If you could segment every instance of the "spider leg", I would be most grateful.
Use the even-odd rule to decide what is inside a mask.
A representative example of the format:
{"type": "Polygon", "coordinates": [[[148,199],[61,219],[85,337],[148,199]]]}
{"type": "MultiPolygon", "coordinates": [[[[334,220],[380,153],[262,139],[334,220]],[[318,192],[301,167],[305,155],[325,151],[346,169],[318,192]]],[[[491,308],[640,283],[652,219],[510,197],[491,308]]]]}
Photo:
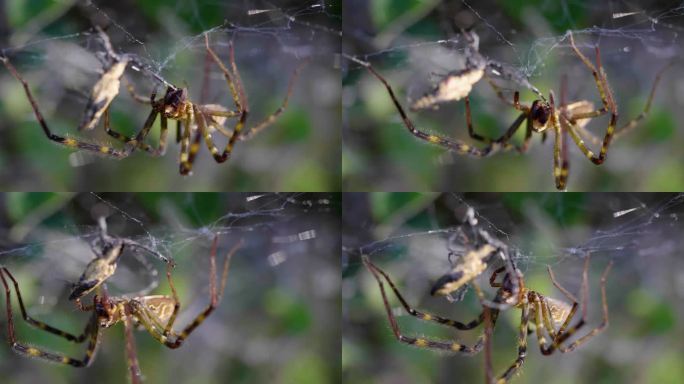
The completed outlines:
{"type": "MultiPolygon", "coordinates": [[[[602,306],[603,315],[602,322],[596,327],[566,347],[559,346],[559,350],[564,353],[572,351],[579,346],[600,333],[609,325],[609,319],[605,285],[608,273],[612,267],[613,262],[610,261],[601,276],[600,284],[601,288],[602,306]]],[[[573,334],[572,329],[567,332],[568,336],[566,338],[573,334]]]]}
{"type": "Polygon", "coordinates": [[[275,122],[278,117],[284,112],[288,105],[288,101],[293,91],[294,85],[302,69],[308,62],[308,60],[304,60],[297,66],[290,79],[288,86],[286,95],[283,100],[281,106],[274,112],[263,120],[263,121],[248,129],[238,138],[242,141],[250,140],[260,132],[275,122]]]}
{"type": "MultiPolygon", "coordinates": [[[[214,143],[213,138],[209,129],[206,122],[204,114],[199,107],[193,105],[194,115],[198,130],[203,136],[207,147],[212,155],[214,159],[217,163],[221,163],[227,160],[228,157],[225,151],[221,154],[219,150],[214,143]]],[[[230,140],[228,145],[230,146],[230,140]]],[[[230,137],[232,138],[234,135],[230,137]]]]}
{"type": "MultiPolygon", "coordinates": [[[[670,63],[658,71],[654,80],[646,103],[644,108],[640,114],[617,129],[612,139],[616,139],[632,131],[638,124],[642,120],[647,116],[650,111],[655,92],[663,74],[671,65],[670,63]]],[[[589,141],[596,145],[600,145],[601,140],[592,133],[586,130],[583,126],[578,124],[574,128],[589,141]]],[[[591,112],[584,114],[576,114],[569,117],[571,121],[597,116],[605,112],[605,107],[600,110],[591,112]]]]}
{"type": "MultiPolygon", "coordinates": [[[[555,136],[554,149],[554,160],[553,171],[557,190],[563,190],[566,188],[566,184],[569,172],[569,163],[565,154],[565,151],[562,151],[563,143],[563,130],[561,124],[558,119],[564,117],[556,112],[553,92],[550,92],[550,102],[551,110],[550,117],[552,125],[554,129],[555,136]]],[[[574,139],[575,137],[575,133],[570,127],[569,130],[574,139]]]]}
{"type": "Polygon", "coordinates": [[[202,133],[198,130],[197,130],[190,145],[190,148],[188,154],[188,163],[190,164],[194,164],[198,151],[199,152],[201,145],[202,133]]]}
{"type": "Polygon", "coordinates": [[[507,149],[509,148],[508,141],[517,130],[526,116],[523,113],[511,126],[504,135],[497,139],[486,138],[474,132],[472,121],[472,115],[471,113],[469,96],[464,97],[465,104],[466,122],[468,130],[469,135],[472,139],[483,142],[489,144],[493,142],[499,143],[503,144],[504,148],[507,149]]]}
{"type": "Polygon", "coordinates": [[[127,90],[133,99],[138,102],[144,104],[150,104],[150,105],[154,103],[154,100],[142,95],[137,93],[132,83],[128,81],[128,80],[124,75],[123,79],[125,83],[126,87],[127,90]]]}
{"type": "MultiPolygon", "coordinates": [[[[525,137],[522,144],[518,149],[519,153],[522,153],[520,154],[526,153],[529,147],[529,144],[531,140],[533,131],[532,126],[532,121],[528,116],[526,123],[526,130],[525,137]]],[[[544,131],[542,134],[542,142],[544,142],[544,140],[546,132],[544,131]]]]}
{"type": "Polygon", "coordinates": [[[0,60],[10,72],[22,85],[33,110],[35,116],[48,139],[61,145],[71,148],[81,149],[106,155],[120,159],[128,156],[131,152],[124,150],[120,150],[107,146],[90,143],[54,134],[49,128],[39,109],[38,105],[31,92],[27,83],[18,72],[6,57],[0,57],[0,60]]]}
{"type": "Polygon", "coordinates": [[[135,308],[135,312],[138,313],[137,318],[153,337],[166,346],[173,349],[180,347],[185,339],[212,313],[219,303],[222,297],[227,280],[230,263],[232,257],[243,244],[242,240],[232,247],[226,256],[223,265],[220,288],[217,292],[216,277],[216,262],[215,264],[218,237],[215,237],[210,254],[210,303],[195,319],[180,332],[175,332],[172,328],[178,313],[180,305],[176,291],[171,279],[170,271],[167,267],[167,276],[172,292],[172,296],[175,302],[173,313],[163,331],[150,320],[157,317],[149,309],[142,305],[135,308]]]}
{"type": "Polygon", "coordinates": [[[518,338],[518,354],[516,359],[512,365],[501,375],[497,381],[497,384],[503,384],[509,381],[512,376],[518,371],[524,362],[526,356],[527,346],[527,340],[529,317],[529,304],[526,297],[525,299],[524,297],[521,308],[521,317],[518,338]]]}
{"type": "Polygon", "coordinates": [[[569,291],[560,285],[556,279],[554,274],[550,266],[548,264],[547,266],[547,270],[553,285],[558,289],[571,301],[576,303],[577,301],[576,297],[569,292],[569,291]]]}
{"type": "MultiPolygon", "coordinates": [[[[391,286],[395,293],[398,293],[395,286],[384,272],[373,264],[364,256],[364,264],[373,275],[378,283],[390,324],[396,339],[403,343],[416,346],[421,348],[441,350],[452,352],[457,352],[470,355],[478,353],[482,349],[484,341],[484,334],[478,338],[478,340],[472,347],[454,342],[446,342],[425,338],[421,338],[411,337],[403,335],[393,314],[386,295],[384,284],[380,275],[384,276],[391,286]]],[[[480,324],[484,319],[484,312],[476,319],[467,324],[416,311],[408,306],[400,295],[397,295],[404,306],[411,315],[423,320],[430,321],[464,330],[471,329],[480,324]]],[[[498,311],[491,313],[493,323],[495,322],[498,311]]]]}
{"type": "Polygon", "coordinates": [[[141,383],[141,374],[139,366],[133,333],[133,325],[131,319],[136,314],[129,305],[124,305],[124,329],[126,350],[127,360],[127,364],[130,374],[132,384],[137,384],[141,383]]]}
{"type": "MultiPolygon", "coordinates": [[[[191,174],[193,164],[190,160],[189,155],[189,150],[191,130],[191,122],[192,120],[189,114],[183,123],[182,135],[180,143],[181,143],[180,158],[180,175],[187,175],[191,174]]],[[[178,129],[180,129],[180,125],[178,125],[178,129]]]]}
{"type": "Polygon", "coordinates": [[[388,283],[405,310],[412,316],[425,321],[430,321],[455,328],[459,330],[469,330],[475,328],[484,321],[485,314],[484,311],[475,319],[467,323],[463,323],[431,314],[421,312],[416,310],[410,306],[391,279],[388,274],[371,262],[368,258],[364,258],[363,263],[375,277],[380,277],[376,274],[382,275],[388,283]]]}
{"type": "Polygon", "coordinates": [[[26,312],[22,297],[16,280],[6,267],[0,267],[0,280],[4,286],[5,292],[8,338],[8,343],[15,352],[28,357],[35,357],[44,360],[77,367],[84,367],[89,365],[95,354],[98,345],[99,329],[96,313],[93,313],[83,332],[78,336],[62,331],[47,324],[36,320],[30,317],[26,312]],[[17,341],[14,325],[10,288],[5,278],[5,274],[12,281],[20,306],[23,319],[30,325],[36,328],[64,338],[69,341],[77,343],[81,343],[87,339],[89,340],[88,346],[84,357],[80,360],[68,357],[64,355],[46,351],[17,341]]]}
{"type": "Polygon", "coordinates": [[[484,75],[488,82],[495,92],[498,98],[504,103],[508,105],[513,107],[519,111],[529,113],[529,107],[519,104],[519,92],[515,91],[513,103],[504,97],[502,89],[488,76],[484,75]]]}
{"type": "Polygon", "coordinates": [[[522,277],[522,275],[515,265],[508,252],[505,252],[500,249],[498,252],[504,262],[504,266],[494,271],[490,279],[490,285],[493,287],[501,287],[504,283],[497,283],[494,281],[498,273],[504,270],[511,281],[513,285],[510,295],[512,297],[517,297],[517,301],[500,302],[501,299],[498,293],[494,300],[489,300],[480,295],[480,301],[483,306],[501,311],[510,308],[519,304],[524,298],[522,295],[524,291],[524,283],[522,277]]]}
{"type": "Polygon", "coordinates": [[[572,33],[570,33],[570,42],[573,49],[578,56],[582,61],[591,71],[598,89],[599,93],[604,109],[610,111],[611,115],[610,121],[603,140],[599,155],[597,156],[590,150],[585,145],[579,136],[571,129],[569,130],[575,142],[589,160],[598,165],[602,164],[605,160],[606,154],[614,133],[618,115],[617,107],[614,100],[610,87],[608,86],[606,74],[601,65],[600,56],[600,52],[597,45],[596,50],[596,67],[582,54],[576,46],[574,40],[572,33]]]}
{"type": "Polygon", "coordinates": [[[206,48],[212,59],[219,67],[223,73],[229,87],[237,109],[241,113],[240,117],[226,146],[222,154],[220,155],[212,153],[217,162],[221,163],[226,161],[229,157],[235,143],[238,139],[245,124],[246,119],[249,113],[249,108],[234,58],[234,51],[232,43],[230,45],[230,60],[232,72],[223,64],[216,53],[210,47],[207,33],[205,35],[205,42],[206,48]]]}
{"type": "Polygon", "coordinates": [[[469,145],[461,141],[427,133],[417,129],[414,124],[409,118],[401,104],[398,100],[392,88],[384,77],[383,77],[368,63],[352,58],[356,62],[362,65],[375,77],[384,85],[395,107],[400,115],[405,126],[411,134],[420,139],[430,143],[439,145],[447,149],[455,152],[459,154],[465,154],[478,157],[485,157],[499,150],[501,145],[498,143],[493,143],[481,149],[469,145]]]}

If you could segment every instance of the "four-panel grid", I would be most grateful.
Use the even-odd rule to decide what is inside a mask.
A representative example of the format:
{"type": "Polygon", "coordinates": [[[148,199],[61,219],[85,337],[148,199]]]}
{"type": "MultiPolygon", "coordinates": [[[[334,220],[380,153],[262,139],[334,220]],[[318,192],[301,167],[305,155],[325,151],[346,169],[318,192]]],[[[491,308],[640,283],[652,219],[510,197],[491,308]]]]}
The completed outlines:
{"type": "Polygon", "coordinates": [[[653,1],[604,3],[560,2],[344,0],[211,2],[202,0],[136,3],[88,2],[9,2],[0,2],[0,288],[0,382],[5,383],[498,383],[678,383],[684,375],[682,337],[684,250],[684,132],[677,116],[684,102],[682,73],[684,14],[681,5],[653,1]]]}

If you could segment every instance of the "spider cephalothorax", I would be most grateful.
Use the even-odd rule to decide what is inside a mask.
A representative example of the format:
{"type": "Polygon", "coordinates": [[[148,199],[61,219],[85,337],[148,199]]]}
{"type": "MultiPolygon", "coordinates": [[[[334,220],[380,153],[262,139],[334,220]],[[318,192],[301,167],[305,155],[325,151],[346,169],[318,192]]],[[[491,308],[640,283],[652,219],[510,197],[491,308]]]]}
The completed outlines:
{"type": "Polygon", "coordinates": [[[192,104],[188,100],[187,88],[176,88],[168,87],[166,93],[160,106],[161,112],[167,118],[178,120],[186,118],[192,109],[192,104]]]}
{"type": "Polygon", "coordinates": [[[535,100],[531,105],[529,114],[532,124],[532,129],[536,132],[543,132],[547,128],[550,116],[552,112],[551,106],[548,102],[540,100],[535,100]]]}

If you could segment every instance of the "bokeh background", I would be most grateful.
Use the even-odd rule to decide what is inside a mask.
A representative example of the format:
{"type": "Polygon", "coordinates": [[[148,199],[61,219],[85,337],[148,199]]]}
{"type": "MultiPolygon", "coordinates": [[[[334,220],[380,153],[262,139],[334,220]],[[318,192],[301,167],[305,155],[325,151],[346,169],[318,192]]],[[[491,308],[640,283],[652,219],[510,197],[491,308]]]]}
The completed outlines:
{"type": "MultiPolygon", "coordinates": [[[[584,254],[591,254],[589,278],[588,324],[576,337],[601,323],[599,278],[610,259],[615,263],[606,283],[610,325],[603,333],[570,353],[544,356],[540,353],[535,334],[528,336],[528,354],[521,371],[510,383],[679,383],[683,374],[684,346],[681,342],[684,332],[684,261],[681,256],[684,206],[684,196],[669,194],[633,194],[527,193],[485,194],[349,193],[344,195],[343,232],[343,332],[342,363],[343,381],[353,383],[484,383],[484,353],[469,357],[435,352],[404,345],[395,340],[388,322],[377,283],[361,263],[360,255],[364,254],[391,276],[409,303],[416,308],[465,322],[477,317],[481,309],[472,289],[467,292],[463,302],[452,303],[428,295],[432,284],[449,269],[447,240],[461,222],[468,205],[476,211],[479,225],[517,251],[517,264],[524,274],[526,287],[561,300],[563,295],[552,286],[545,267],[550,265],[563,286],[577,295],[580,286],[584,254]]],[[[494,373],[499,376],[516,358],[520,310],[509,310],[501,315],[494,331],[492,352],[494,373]]],[[[421,335],[473,344],[482,331],[481,326],[471,331],[456,331],[418,320],[406,314],[397,299],[389,294],[400,328],[408,335],[421,335]]],[[[480,286],[487,286],[488,272],[480,279],[480,286]]]]}
{"type": "MultiPolygon", "coordinates": [[[[105,133],[101,125],[93,132],[79,133],[77,128],[92,86],[97,80],[101,66],[95,55],[102,47],[92,34],[94,24],[106,28],[116,52],[136,54],[161,76],[178,87],[189,87],[191,100],[230,106],[233,102],[222,74],[214,64],[206,65],[203,33],[208,32],[213,49],[226,61],[230,40],[235,44],[236,60],[251,107],[247,125],[255,124],[278,108],[283,101],[292,71],[304,59],[310,59],[294,88],[288,109],[274,125],[248,142],[238,143],[231,159],[224,164],[216,164],[203,144],[191,177],[181,177],[178,172],[179,144],[175,143],[175,121],[171,126],[166,156],[156,159],[139,152],[122,161],[71,151],[46,139],[36,120],[20,85],[3,66],[0,75],[0,190],[97,191],[254,191],[332,191],[340,189],[340,118],[340,81],[334,53],[340,50],[340,2],[310,1],[273,1],[209,2],[199,0],[129,2],[73,1],[0,1],[0,48],[27,80],[51,129],[58,133],[98,143],[116,145],[105,133]]],[[[141,129],[149,111],[148,107],[134,102],[123,87],[111,107],[112,127],[129,135],[141,129]]],[[[128,68],[126,74],[141,94],[149,95],[157,83],[128,68]]],[[[159,136],[158,120],[148,141],[156,144],[159,136]]],[[[214,135],[220,145],[226,144],[214,135]]]]}
{"type": "MultiPolygon", "coordinates": [[[[530,77],[529,81],[546,95],[553,89],[559,97],[561,76],[568,77],[567,101],[585,99],[601,103],[591,74],[571,50],[565,33],[571,29],[583,53],[594,61],[593,46],[599,45],[603,65],[618,106],[619,122],[625,123],[642,111],[656,73],[669,62],[676,63],[665,74],[656,94],[650,114],[635,131],[612,142],[606,162],[601,167],[590,163],[570,139],[570,174],[568,185],[569,191],[681,191],[684,187],[684,132],[681,128],[684,83],[682,73],[684,14],[678,1],[592,2],[569,0],[555,2],[545,1],[362,1],[350,0],[345,3],[343,52],[373,65],[390,82],[404,107],[430,89],[442,74],[463,68],[463,46],[458,35],[459,28],[473,29],[480,37],[480,52],[487,57],[509,65],[530,77]]],[[[444,148],[426,143],[408,133],[382,84],[359,65],[343,59],[343,184],[348,191],[549,191],[556,189],[552,173],[553,135],[543,144],[537,134],[527,154],[505,153],[482,159],[450,154],[444,148]]],[[[499,137],[518,116],[517,111],[503,104],[484,80],[473,88],[471,100],[475,130],[489,137],[499,137]]],[[[439,111],[409,112],[409,116],[420,129],[473,143],[467,134],[463,102],[441,104],[439,111]]],[[[510,100],[516,90],[522,91],[521,102],[530,105],[535,95],[512,82],[499,81],[510,100]]],[[[603,116],[591,123],[588,129],[603,138],[609,119],[603,116]]],[[[524,137],[524,125],[514,139],[518,142],[524,137]]]]}
{"type": "MultiPolygon", "coordinates": [[[[172,276],[182,304],[176,330],[188,324],[208,304],[209,284],[209,249],[215,233],[220,235],[217,263],[222,263],[223,256],[241,237],[246,242],[232,260],[224,295],[219,307],[196,329],[179,349],[171,350],[160,344],[144,331],[135,332],[139,362],[146,383],[337,383],[340,376],[340,269],[338,260],[340,195],[308,194],[101,194],[0,193],[0,264],[9,268],[18,280],[29,313],[34,317],[71,332],[80,332],[89,318],[67,300],[71,282],[76,281],[93,256],[89,244],[97,235],[96,219],[101,216],[108,217],[109,234],[131,238],[174,258],[177,264],[172,276]]],[[[5,342],[7,325],[3,292],[0,321],[0,369],[3,383],[128,383],[123,325],[118,324],[102,332],[99,352],[89,368],[79,369],[27,358],[14,354],[5,342]]],[[[18,304],[12,292],[18,336],[22,341],[79,358],[84,355],[85,346],[72,344],[52,335],[32,329],[20,318],[18,304]]],[[[151,279],[129,253],[124,253],[115,275],[107,281],[110,295],[133,293],[146,286],[151,279]]],[[[169,294],[164,264],[149,258],[159,271],[159,286],[151,294],[169,294]]]]}

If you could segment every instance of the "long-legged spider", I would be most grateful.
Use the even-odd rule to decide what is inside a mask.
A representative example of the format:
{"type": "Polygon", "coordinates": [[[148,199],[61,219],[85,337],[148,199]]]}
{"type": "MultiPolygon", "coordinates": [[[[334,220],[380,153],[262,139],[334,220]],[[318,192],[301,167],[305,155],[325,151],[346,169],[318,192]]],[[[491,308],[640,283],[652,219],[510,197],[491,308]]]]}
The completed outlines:
{"type": "Polygon", "coordinates": [[[77,336],[34,319],[28,315],[20,291],[18,282],[6,267],[0,267],[0,279],[5,289],[8,338],[8,342],[12,349],[21,355],[77,367],[86,367],[91,363],[95,355],[101,329],[110,327],[120,322],[124,323],[128,367],[133,383],[141,383],[141,377],[133,335],[134,326],[142,326],[158,341],[167,347],[174,349],[180,347],[187,338],[217,307],[222,297],[225,288],[231,258],[241,245],[242,240],[228,252],[223,263],[220,286],[217,291],[216,272],[216,259],[218,236],[213,239],[210,255],[209,286],[210,284],[209,305],[181,331],[175,331],[173,327],[180,308],[180,302],[171,278],[172,264],[167,264],[167,278],[172,295],[151,295],[128,298],[108,296],[106,288],[98,287],[91,305],[80,305],[81,310],[93,312],[83,332],[77,336]],[[76,343],[82,343],[88,339],[88,346],[84,357],[80,359],[72,358],[62,354],[52,352],[18,341],[15,331],[11,301],[11,290],[6,277],[12,281],[23,319],[31,326],[76,343]]]}
{"type": "MultiPolygon", "coordinates": [[[[417,310],[409,305],[387,273],[382,270],[364,256],[363,261],[378,283],[389,322],[396,338],[401,342],[421,348],[454,352],[472,355],[481,351],[483,347],[488,348],[488,343],[500,311],[506,308],[517,308],[521,310],[518,339],[518,355],[513,364],[496,380],[496,384],[505,384],[521,368],[527,353],[527,335],[531,332],[529,328],[530,316],[533,320],[541,354],[548,355],[557,350],[563,353],[570,352],[604,330],[608,325],[608,312],[605,285],[612,261],[607,266],[601,276],[601,290],[603,317],[602,323],[567,345],[567,340],[586,324],[588,292],[588,269],[590,257],[586,257],[584,263],[581,288],[582,292],[581,303],[568,291],[558,283],[550,267],[547,267],[551,282],[569,299],[571,303],[549,297],[525,287],[522,274],[511,259],[514,270],[514,277],[508,270],[508,264],[493,271],[489,279],[490,286],[498,289],[493,302],[504,306],[490,306],[481,300],[483,311],[475,320],[465,323],[417,310]],[[385,291],[383,278],[387,281],[396,296],[407,313],[421,320],[434,322],[461,330],[470,330],[485,322],[485,330],[472,347],[456,342],[441,341],[423,337],[411,337],[402,334],[394,315],[385,291]],[[581,304],[581,317],[574,325],[570,325],[581,304]],[[497,282],[498,275],[504,272],[502,280],[497,282]]],[[[452,271],[438,279],[432,289],[432,293],[443,291],[450,292],[455,289],[454,284],[456,275],[452,271]]],[[[491,383],[493,376],[489,351],[485,352],[487,384],[491,383]]],[[[481,297],[480,289],[472,282],[481,297]]]]}
{"type": "Polygon", "coordinates": [[[592,163],[599,165],[605,161],[609,145],[614,137],[625,133],[634,128],[649,112],[654,93],[666,66],[657,73],[644,109],[638,116],[616,129],[618,117],[618,110],[604,70],[601,64],[599,49],[596,45],[596,66],[576,47],[572,33],[568,32],[571,47],[586,67],[591,71],[601,99],[602,107],[596,110],[592,102],[585,100],[567,103],[562,99],[560,105],[556,106],[553,91],[549,91],[548,102],[542,95],[529,106],[520,104],[519,99],[519,92],[515,91],[513,102],[505,98],[500,88],[490,78],[488,81],[503,102],[521,112],[520,116],[516,119],[503,135],[495,139],[487,138],[475,133],[472,122],[469,97],[470,87],[486,75],[484,70],[486,63],[450,75],[442,81],[436,89],[413,104],[412,109],[420,109],[429,107],[441,102],[465,99],[466,124],[471,138],[487,145],[480,148],[459,140],[425,132],[416,127],[397,98],[389,82],[368,63],[350,56],[348,58],[363,66],[384,85],[404,124],[410,133],[420,139],[443,147],[458,154],[480,157],[488,156],[499,151],[515,148],[522,153],[526,151],[533,133],[541,133],[545,139],[548,127],[555,132],[553,172],[557,189],[561,190],[565,189],[569,171],[567,148],[564,138],[564,132],[568,132],[577,146],[592,163]],[[583,128],[590,119],[609,113],[610,119],[604,136],[601,141],[583,128]],[[522,145],[511,145],[510,140],[525,121],[526,133],[522,145]],[[598,154],[588,149],[584,141],[585,137],[601,146],[598,154]]]}
{"type": "Polygon", "coordinates": [[[154,91],[149,98],[136,94],[130,85],[128,88],[136,101],[150,105],[152,109],[141,130],[132,138],[110,129],[109,108],[104,109],[104,126],[107,133],[126,145],[121,149],[57,135],[51,131],[41,113],[27,83],[5,56],[0,59],[10,72],[22,85],[36,117],[48,139],[67,147],[85,150],[120,159],[128,156],[137,148],[145,151],[153,156],[163,156],[166,149],[167,123],[169,119],[177,121],[177,140],[181,142],[180,159],[180,174],[185,175],[190,174],[202,138],[217,163],[222,163],[229,159],[236,142],[250,139],[276,121],[286,108],[296,80],[306,60],[297,67],[291,76],[286,94],[281,105],[277,110],[253,127],[246,129],[245,125],[249,112],[249,108],[246,96],[234,58],[234,51],[232,42],[229,47],[230,68],[226,67],[210,46],[208,37],[205,33],[205,44],[207,53],[220,69],[228,85],[235,106],[235,110],[214,104],[195,104],[189,98],[187,89],[169,85],[163,98],[157,99],[154,91]],[[156,149],[144,142],[159,114],[161,122],[159,142],[156,149]],[[214,142],[211,134],[216,131],[229,138],[225,148],[221,152],[214,142]],[[222,122],[229,118],[238,118],[232,131],[223,127],[222,122]],[[192,145],[189,139],[194,135],[192,145]]]}

